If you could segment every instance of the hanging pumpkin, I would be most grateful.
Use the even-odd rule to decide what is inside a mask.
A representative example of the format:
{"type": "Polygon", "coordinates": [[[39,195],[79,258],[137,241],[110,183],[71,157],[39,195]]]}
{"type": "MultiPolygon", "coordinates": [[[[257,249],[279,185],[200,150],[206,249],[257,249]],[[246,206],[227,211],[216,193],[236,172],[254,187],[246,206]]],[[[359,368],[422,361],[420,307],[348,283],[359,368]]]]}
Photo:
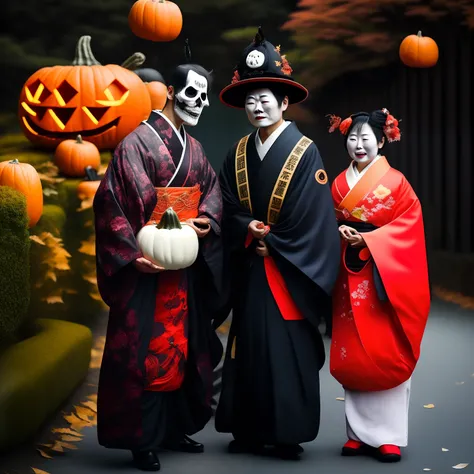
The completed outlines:
{"type": "Polygon", "coordinates": [[[100,149],[110,149],[115,147],[123,138],[137,127],[143,119],[148,118],[151,108],[151,101],[146,87],[136,74],[118,65],[113,64],[101,65],[93,56],[90,46],[90,36],[82,36],[78,41],[75,59],[72,66],[56,66],[43,68],[34,73],[26,82],[21,91],[19,105],[19,115],[20,123],[26,137],[33,143],[46,148],[55,148],[62,140],[75,138],[79,134],[94,144],[100,149]]]}
{"type": "Polygon", "coordinates": [[[151,110],[162,110],[166,104],[167,98],[167,87],[162,75],[154,69],[148,68],[139,68],[140,65],[144,63],[145,57],[142,53],[135,53],[122,64],[122,66],[132,71],[140,77],[147,87],[150,96],[151,104],[151,110]]]}
{"type": "Polygon", "coordinates": [[[420,30],[417,35],[410,35],[405,38],[400,45],[399,54],[401,61],[407,66],[415,68],[429,68],[434,66],[438,62],[439,53],[438,47],[435,41],[429,37],[423,37],[420,30]]]}
{"type": "Polygon", "coordinates": [[[137,236],[137,241],[142,252],[145,257],[154,263],[168,270],[175,270],[187,268],[193,264],[197,258],[199,247],[198,238],[195,231],[191,227],[184,223],[180,223],[177,215],[174,210],[170,207],[164,213],[158,225],[147,225],[140,230],[137,236]]]}
{"type": "Polygon", "coordinates": [[[21,163],[16,159],[13,160],[0,162],[0,185],[4,186],[8,186],[17,190],[25,195],[27,203],[27,211],[29,218],[29,228],[35,226],[41,217],[43,210],[43,191],[40,178],[36,170],[32,165],[25,163],[21,163]]]}
{"type": "Polygon", "coordinates": [[[82,181],[80,183],[77,188],[77,195],[80,200],[89,199],[93,198],[101,182],[101,178],[98,174],[96,170],[90,166],[87,166],[85,170],[86,178],[82,181]]]}
{"type": "Polygon", "coordinates": [[[178,6],[173,2],[164,0],[139,0],[134,3],[129,13],[128,20],[132,32],[137,36],[144,39],[159,42],[166,42],[171,41],[177,38],[181,31],[183,21],[181,12],[178,6]]]}
{"type": "Polygon", "coordinates": [[[65,140],[61,142],[55,150],[54,161],[63,175],[71,177],[81,177],[85,176],[85,169],[88,165],[98,170],[100,166],[100,152],[94,144],[83,140],[81,135],[77,135],[76,140],[65,140]]]}

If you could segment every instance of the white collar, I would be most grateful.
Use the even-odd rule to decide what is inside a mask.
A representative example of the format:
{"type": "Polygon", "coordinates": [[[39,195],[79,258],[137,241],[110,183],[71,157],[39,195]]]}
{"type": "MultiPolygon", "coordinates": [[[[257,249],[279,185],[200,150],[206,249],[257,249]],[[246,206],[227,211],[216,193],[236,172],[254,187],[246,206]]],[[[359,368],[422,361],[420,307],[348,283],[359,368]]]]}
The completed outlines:
{"type": "Polygon", "coordinates": [[[358,171],[356,162],[352,161],[346,172],[346,179],[350,189],[352,189],[355,185],[372,165],[381,158],[381,155],[377,155],[361,172],[358,171]]]}
{"type": "Polygon", "coordinates": [[[264,143],[262,143],[259,134],[259,130],[258,128],[255,137],[255,143],[258,155],[262,161],[265,157],[267,153],[277,139],[281,134],[291,123],[291,121],[283,121],[281,125],[275,130],[272,133],[266,140],[264,143]]]}
{"type": "Polygon", "coordinates": [[[185,140],[183,137],[183,135],[184,137],[186,132],[184,128],[184,125],[181,125],[179,131],[178,130],[165,114],[163,114],[161,110],[155,109],[156,110],[152,110],[155,112],[167,121],[179,138],[181,143],[184,148],[185,146],[185,140]]]}

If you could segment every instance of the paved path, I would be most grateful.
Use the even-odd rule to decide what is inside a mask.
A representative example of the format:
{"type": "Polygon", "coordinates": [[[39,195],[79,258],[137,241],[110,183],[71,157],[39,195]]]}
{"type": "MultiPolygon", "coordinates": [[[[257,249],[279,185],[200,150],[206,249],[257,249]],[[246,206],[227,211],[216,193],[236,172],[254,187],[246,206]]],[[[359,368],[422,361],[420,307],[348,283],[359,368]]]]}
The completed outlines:
{"type": "MultiPolygon", "coordinates": [[[[343,395],[342,388],[330,377],[327,363],[321,372],[322,406],[322,418],[320,434],[316,441],[304,445],[305,452],[300,461],[285,461],[248,455],[231,455],[225,451],[231,436],[215,433],[212,420],[195,438],[205,443],[206,453],[197,455],[166,452],[161,455],[162,472],[170,474],[288,474],[337,474],[422,473],[429,468],[433,474],[458,472],[452,467],[460,463],[470,463],[461,473],[474,472],[474,332],[474,313],[445,302],[434,301],[423,345],[421,359],[413,377],[410,416],[409,447],[404,450],[402,463],[385,466],[370,458],[343,458],[339,456],[340,448],[346,439],[344,423],[343,402],[335,399],[343,395]],[[431,410],[423,407],[429,404],[435,404],[431,410]]],[[[139,472],[132,467],[130,453],[104,449],[97,444],[95,428],[84,428],[84,440],[77,443],[78,450],[69,450],[49,460],[38,456],[30,444],[5,457],[0,457],[0,473],[23,474],[34,472],[27,466],[32,466],[54,474],[99,474],[103,473],[130,474],[139,472]]],[[[87,384],[96,384],[97,370],[92,370],[88,379],[63,410],[68,413],[72,410],[72,404],[78,404],[95,391],[95,387],[87,384]]],[[[66,426],[59,415],[40,434],[37,441],[48,442],[50,428],[54,426],[66,426]]]]}

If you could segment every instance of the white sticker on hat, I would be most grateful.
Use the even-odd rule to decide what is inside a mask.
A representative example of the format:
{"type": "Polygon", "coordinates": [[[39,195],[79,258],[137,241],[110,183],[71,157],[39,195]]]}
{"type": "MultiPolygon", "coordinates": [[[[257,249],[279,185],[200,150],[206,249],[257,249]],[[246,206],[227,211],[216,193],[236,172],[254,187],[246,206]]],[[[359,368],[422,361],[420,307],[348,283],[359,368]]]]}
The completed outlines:
{"type": "Polygon", "coordinates": [[[253,50],[248,54],[246,59],[246,63],[249,68],[256,68],[260,67],[264,64],[265,60],[265,56],[262,52],[255,50],[253,50]]]}

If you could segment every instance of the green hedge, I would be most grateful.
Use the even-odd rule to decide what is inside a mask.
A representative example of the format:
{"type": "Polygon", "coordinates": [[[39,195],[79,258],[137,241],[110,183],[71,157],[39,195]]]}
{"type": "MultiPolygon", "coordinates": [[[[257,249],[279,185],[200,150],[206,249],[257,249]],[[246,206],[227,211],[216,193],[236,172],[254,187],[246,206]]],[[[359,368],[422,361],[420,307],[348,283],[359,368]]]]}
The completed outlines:
{"type": "MultiPolygon", "coordinates": [[[[21,162],[31,163],[40,173],[50,173],[49,178],[59,178],[63,180],[51,184],[51,179],[47,180],[42,179],[44,190],[44,208],[42,217],[36,226],[30,230],[31,235],[39,236],[49,234],[60,240],[56,245],[68,252],[67,263],[70,268],[66,270],[54,270],[54,280],[47,277],[54,248],[42,245],[37,241],[31,243],[31,303],[29,309],[29,318],[35,318],[37,314],[45,315],[49,318],[66,320],[92,326],[98,314],[106,308],[98,295],[95,279],[95,256],[83,252],[93,248],[95,232],[93,224],[94,216],[91,208],[80,211],[81,203],[77,195],[77,187],[81,180],[51,175],[53,152],[36,150],[26,138],[21,135],[7,135],[0,138],[0,161],[7,160],[14,156],[21,162]]],[[[111,152],[101,152],[101,163],[106,165],[111,158],[111,152]]]]}
{"type": "Polygon", "coordinates": [[[4,452],[32,437],[49,417],[54,414],[86,376],[89,368],[92,345],[92,332],[84,326],[64,321],[45,319],[37,319],[38,333],[34,336],[11,346],[0,355],[0,452],[4,452]]]}
{"type": "Polygon", "coordinates": [[[29,256],[30,242],[28,228],[28,216],[26,210],[26,199],[23,194],[12,188],[4,186],[0,186],[0,305],[0,348],[17,339],[19,331],[26,325],[26,317],[30,300],[30,288],[29,283],[30,265],[29,256]]]}

